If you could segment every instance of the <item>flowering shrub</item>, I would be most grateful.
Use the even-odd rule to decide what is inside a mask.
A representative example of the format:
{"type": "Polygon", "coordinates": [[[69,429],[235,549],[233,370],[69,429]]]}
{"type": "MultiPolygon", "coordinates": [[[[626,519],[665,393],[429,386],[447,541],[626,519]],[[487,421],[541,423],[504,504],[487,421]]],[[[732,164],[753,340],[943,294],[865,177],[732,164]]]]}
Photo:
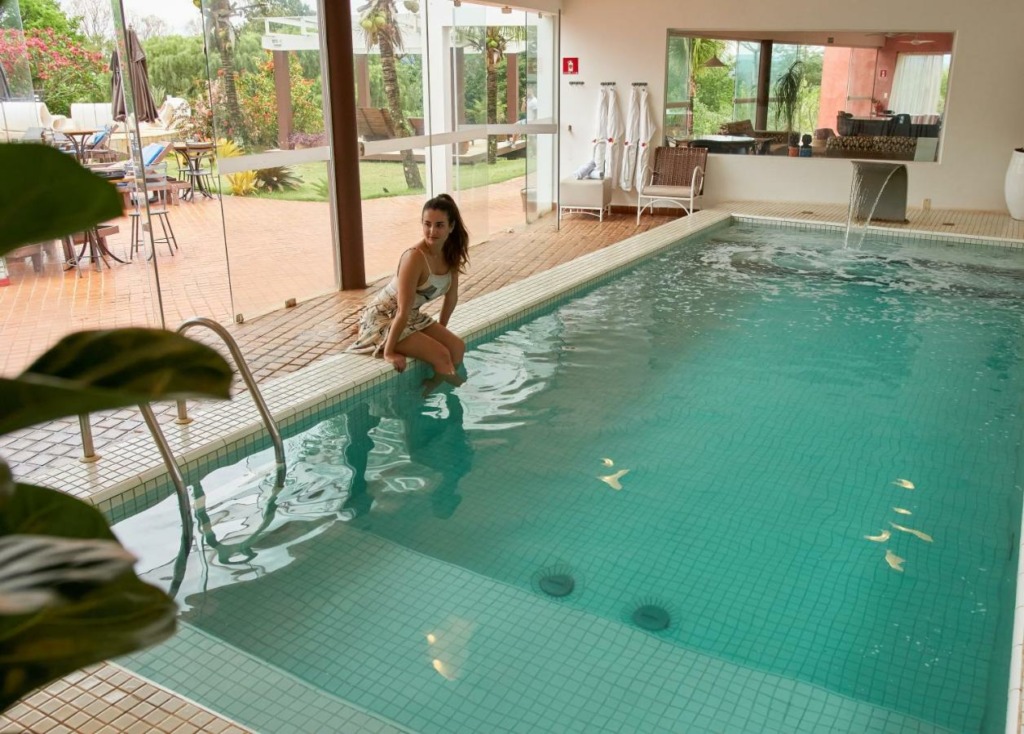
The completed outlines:
{"type": "Polygon", "coordinates": [[[204,91],[189,99],[189,108],[190,114],[176,116],[173,125],[185,140],[211,141],[214,137],[214,118],[210,100],[212,95],[216,105],[218,100],[223,101],[222,83],[217,79],[209,88],[209,92],[205,91],[207,85],[203,84],[204,91]]]}
{"type": "Polygon", "coordinates": [[[101,102],[110,98],[110,75],[102,53],[86,49],[77,41],[50,28],[28,30],[23,33],[13,29],[0,29],[0,61],[11,79],[23,78],[26,59],[34,90],[40,93],[52,114],[69,115],[71,102],[101,102]]]}
{"type": "Polygon", "coordinates": [[[293,132],[289,137],[289,143],[292,148],[311,148],[324,146],[328,144],[328,137],[326,132],[309,133],[307,132],[293,132]]]}
{"type": "MultiPolygon", "coordinates": [[[[268,51],[268,60],[260,66],[257,72],[241,74],[238,79],[239,102],[242,109],[245,138],[254,148],[277,147],[278,126],[276,98],[273,74],[274,67],[268,51]]],[[[324,131],[324,121],[321,106],[321,95],[316,81],[302,77],[300,64],[295,54],[289,54],[291,93],[294,131],[302,133],[318,133],[324,131]]]]}

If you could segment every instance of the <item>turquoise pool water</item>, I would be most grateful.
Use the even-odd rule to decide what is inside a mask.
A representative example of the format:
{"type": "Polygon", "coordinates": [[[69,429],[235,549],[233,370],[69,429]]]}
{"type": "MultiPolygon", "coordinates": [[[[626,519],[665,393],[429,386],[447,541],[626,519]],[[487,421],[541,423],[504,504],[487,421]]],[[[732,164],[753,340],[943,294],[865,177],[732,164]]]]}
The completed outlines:
{"type": "MultiPolygon", "coordinates": [[[[849,250],[832,234],[742,225],[678,247],[469,351],[467,385],[421,400],[413,376],[340,407],[336,416],[288,438],[289,478],[275,494],[271,452],[260,452],[200,478],[206,531],[180,597],[189,629],[242,651],[309,686],[414,731],[887,731],[995,732],[1003,729],[1021,506],[1023,253],[1000,248],[870,240],[849,250]]],[[[117,529],[155,579],[166,576],[177,530],[169,503],[121,523],[117,529]]],[[[134,661],[149,676],[170,675],[156,651],[134,661]]]]}

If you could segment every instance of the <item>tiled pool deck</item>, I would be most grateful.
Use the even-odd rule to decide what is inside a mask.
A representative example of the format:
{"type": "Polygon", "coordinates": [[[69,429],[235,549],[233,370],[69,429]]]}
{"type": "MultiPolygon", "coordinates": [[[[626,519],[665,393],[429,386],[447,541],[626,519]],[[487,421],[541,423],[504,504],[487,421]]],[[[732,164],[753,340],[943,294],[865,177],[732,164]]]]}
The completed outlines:
{"type": "MultiPolygon", "coordinates": [[[[687,232],[724,219],[731,213],[743,216],[805,222],[809,225],[845,225],[845,205],[734,203],[677,222],[669,217],[645,217],[638,228],[633,214],[616,214],[602,222],[579,216],[567,218],[557,233],[552,223],[542,223],[524,231],[497,238],[474,248],[463,300],[452,325],[463,333],[478,333],[541,301],[568,281],[579,283],[680,238],[687,232]],[[580,258],[667,222],[669,226],[596,256],[580,258]],[[498,291],[531,276],[529,283],[498,291]]],[[[353,293],[339,293],[317,298],[288,311],[274,313],[232,328],[253,363],[270,405],[279,418],[308,415],[352,384],[387,380],[390,372],[382,362],[337,354],[351,338],[356,310],[375,289],[353,293]],[[311,368],[289,378],[283,376],[315,362],[311,368]]],[[[29,697],[0,720],[0,731],[59,732],[188,731],[246,731],[240,727],[133,676],[113,664],[103,664],[86,674],[81,672],[29,697]]],[[[98,451],[106,457],[97,464],[59,463],[39,467],[14,461],[18,476],[59,487],[109,509],[111,498],[125,491],[127,483],[154,482],[162,472],[156,452],[131,410],[94,418],[94,424],[110,434],[97,436],[98,451]]],[[[194,460],[201,454],[252,434],[256,412],[245,398],[231,404],[198,406],[193,412],[198,421],[190,427],[174,427],[165,419],[165,430],[182,461],[194,460]]],[[[1001,241],[1024,248],[1024,222],[1016,222],[1004,214],[941,210],[910,210],[910,223],[882,227],[1001,241]]],[[[9,456],[19,448],[10,441],[34,441],[33,432],[44,432],[47,440],[77,445],[77,428],[70,423],[37,427],[0,445],[0,451],[9,456]]],[[[398,731],[387,722],[374,722],[383,731],[398,731]]]]}

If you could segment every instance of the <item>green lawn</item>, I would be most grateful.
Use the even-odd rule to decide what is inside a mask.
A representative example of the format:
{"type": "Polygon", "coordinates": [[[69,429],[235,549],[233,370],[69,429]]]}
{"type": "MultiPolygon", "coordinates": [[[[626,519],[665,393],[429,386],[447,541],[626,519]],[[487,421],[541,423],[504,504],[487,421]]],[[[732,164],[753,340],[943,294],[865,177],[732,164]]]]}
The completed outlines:
{"type": "MultiPolygon", "coordinates": [[[[365,161],[360,163],[360,178],[361,196],[363,200],[424,192],[409,189],[406,184],[401,162],[387,162],[365,161]]],[[[279,192],[262,192],[256,195],[263,198],[293,201],[326,201],[327,164],[322,162],[293,165],[288,167],[303,181],[297,189],[279,192]]],[[[482,162],[458,167],[460,188],[467,189],[502,182],[525,175],[525,161],[500,157],[494,166],[482,162]]],[[[419,167],[422,180],[426,181],[425,166],[420,163],[419,167]]]]}
{"type": "MultiPolygon", "coordinates": [[[[407,189],[401,162],[362,161],[360,165],[361,198],[364,200],[424,192],[407,189]]],[[[291,201],[327,201],[327,162],[315,162],[289,166],[290,170],[302,181],[296,189],[277,192],[258,192],[255,197],[291,201]]],[[[494,165],[488,165],[484,162],[460,165],[458,169],[459,188],[468,189],[506,181],[525,175],[525,160],[500,157],[494,165]]],[[[170,157],[167,162],[168,176],[183,178],[178,169],[178,162],[170,157]]],[[[425,165],[419,164],[421,179],[426,180],[425,165]]],[[[218,189],[219,177],[213,176],[214,189],[218,189]]],[[[223,183],[224,193],[230,194],[226,179],[223,183]]]]}

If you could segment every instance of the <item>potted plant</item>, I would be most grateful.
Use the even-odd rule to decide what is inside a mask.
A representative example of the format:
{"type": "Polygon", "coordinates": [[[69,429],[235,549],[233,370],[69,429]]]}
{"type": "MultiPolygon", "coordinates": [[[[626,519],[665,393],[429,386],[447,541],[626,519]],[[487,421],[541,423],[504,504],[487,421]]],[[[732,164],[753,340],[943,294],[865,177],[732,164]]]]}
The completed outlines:
{"type": "Polygon", "coordinates": [[[774,86],[774,91],[776,110],[776,123],[780,116],[785,120],[788,137],[788,152],[790,156],[799,156],[799,132],[794,130],[794,124],[801,91],[804,79],[804,63],[800,60],[796,60],[789,67],[777,80],[774,86]]]}
{"type": "MultiPolygon", "coordinates": [[[[17,481],[6,463],[0,460],[0,655],[0,713],[27,693],[81,667],[158,643],[175,633],[177,607],[165,592],[138,579],[132,568],[135,558],[121,546],[96,508],[66,493],[17,481]]],[[[0,435],[62,417],[187,396],[228,397],[232,371],[214,350],[170,331],[131,328],[80,332],[66,336],[17,376],[0,378],[0,435]]],[[[60,237],[121,214],[123,201],[114,186],[80,166],[73,158],[43,144],[0,144],[0,256],[24,245],[60,237]]]]}

